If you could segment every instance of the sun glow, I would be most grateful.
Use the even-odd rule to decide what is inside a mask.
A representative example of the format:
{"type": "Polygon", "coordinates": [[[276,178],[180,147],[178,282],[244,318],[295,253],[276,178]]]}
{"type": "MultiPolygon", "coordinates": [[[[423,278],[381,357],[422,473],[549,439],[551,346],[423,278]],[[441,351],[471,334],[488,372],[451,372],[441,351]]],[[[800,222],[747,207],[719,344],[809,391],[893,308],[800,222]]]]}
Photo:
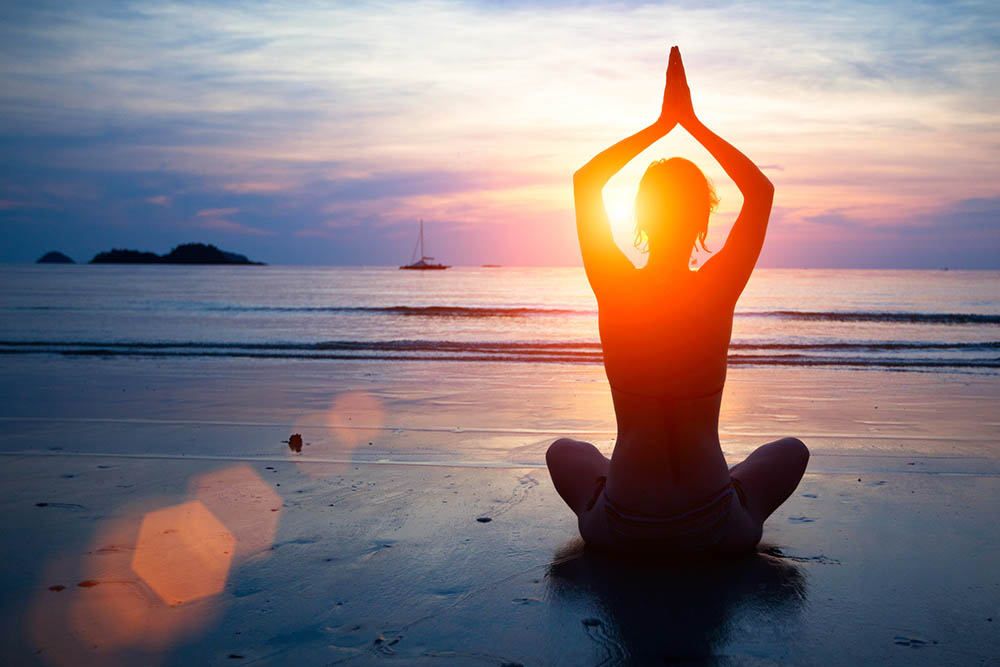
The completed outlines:
{"type": "Polygon", "coordinates": [[[614,237],[620,244],[626,239],[631,239],[634,232],[634,201],[635,193],[634,188],[608,186],[604,189],[603,196],[605,207],[614,237]]]}

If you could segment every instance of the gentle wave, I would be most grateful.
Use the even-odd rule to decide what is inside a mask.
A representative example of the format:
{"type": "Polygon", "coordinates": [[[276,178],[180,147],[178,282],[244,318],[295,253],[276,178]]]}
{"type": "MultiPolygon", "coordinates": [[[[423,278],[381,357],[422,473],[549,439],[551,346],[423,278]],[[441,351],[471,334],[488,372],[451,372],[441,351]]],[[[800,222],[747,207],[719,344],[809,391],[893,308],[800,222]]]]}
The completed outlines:
{"type": "Polygon", "coordinates": [[[804,350],[842,350],[871,351],[916,350],[1000,350],[1000,342],[924,342],[894,341],[882,342],[873,342],[808,343],[732,343],[729,349],[752,350],[756,349],[765,350],[793,349],[804,350]]]}
{"type": "MultiPolygon", "coordinates": [[[[70,341],[0,341],[0,354],[56,354],[72,356],[221,357],[348,360],[445,361],[474,361],[556,363],[603,363],[601,344],[589,342],[476,342],[399,340],[395,341],[326,341],[314,343],[160,342],[70,341]]],[[[864,366],[899,368],[1000,368],[1000,341],[964,343],[883,341],[879,342],[809,343],[732,343],[728,362],[733,365],[864,366]],[[949,352],[956,356],[943,356],[934,353],[949,352]]]]}
{"type": "Polygon", "coordinates": [[[387,306],[382,307],[368,306],[228,306],[209,306],[205,310],[228,312],[296,312],[300,313],[319,312],[354,314],[380,314],[425,317],[517,317],[575,315],[596,315],[596,311],[583,311],[564,309],[521,307],[482,307],[460,306],[387,306]]]}
{"type": "MultiPolygon", "coordinates": [[[[182,307],[177,304],[152,303],[141,307],[133,305],[120,308],[121,311],[166,312],[172,310],[238,313],[334,313],[352,315],[380,315],[433,318],[483,318],[502,317],[517,318],[547,316],[578,316],[597,317],[597,311],[561,308],[449,306],[412,306],[406,305],[384,306],[290,306],[187,303],[182,307]]],[[[817,311],[773,310],[769,311],[736,311],[735,318],[770,318],[795,321],[863,322],[964,325],[1000,325],[1000,314],[883,311],[817,311]]],[[[84,311],[92,309],[76,306],[14,306],[5,310],[31,310],[84,311]]]]}
{"type": "MultiPolygon", "coordinates": [[[[560,308],[447,306],[287,306],[184,303],[151,303],[143,305],[130,304],[116,308],[114,312],[154,312],[161,313],[173,311],[194,312],[251,313],[332,313],[366,315],[392,315],[422,317],[463,317],[476,318],[499,317],[566,316],[597,316],[597,310],[577,310],[560,308]]],[[[13,306],[2,309],[13,311],[95,311],[101,308],[76,305],[32,305],[28,306],[13,306]]]]}
{"type": "Polygon", "coordinates": [[[778,310],[776,311],[746,312],[737,312],[736,317],[767,317],[791,320],[853,322],[887,322],[941,324],[1000,324],[1000,315],[964,313],[935,313],[880,311],[800,311],[778,310]]]}
{"type": "MultiPolygon", "coordinates": [[[[18,341],[0,341],[0,347],[54,347],[162,349],[185,348],[265,350],[368,350],[505,350],[509,351],[536,350],[578,350],[601,351],[601,343],[595,342],[558,341],[554,342],[446,341],[424,340],[352,341],[324,341],[313,343],[275,342],[258,343],[181,341],[176,342],[110,341],[71,341],[22,340],[18,341]]],[[[730,344],[730,350],[850,350],[863,351],[922,350],[1000,350],[1000,341],[970,342],[874,341],[856,341],[851,342],[817,343],[757,343],[735,342],[730,344]]]]}

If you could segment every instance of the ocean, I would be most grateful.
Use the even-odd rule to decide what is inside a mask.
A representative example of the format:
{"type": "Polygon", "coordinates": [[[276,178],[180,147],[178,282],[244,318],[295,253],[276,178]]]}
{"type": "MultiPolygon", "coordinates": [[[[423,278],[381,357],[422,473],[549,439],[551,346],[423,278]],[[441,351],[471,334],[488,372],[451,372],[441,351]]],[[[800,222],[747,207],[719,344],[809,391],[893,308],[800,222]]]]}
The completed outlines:
{"type": "MultiPolygon", "coordinates": [[[[96,266],[8,265],[0,268],[0,353],[11,355],[86,355],[97,358],[140,357],[179,357],[463,361],[601,364],[596,303],[581,268],[464,268],[422,273],[387,268],[319,267],[96,266]]],[[[996,374],[1000,368],[1000,271],[834,270],[757,269],[736,308],[729,365],[823,366],[996,374]]]]}

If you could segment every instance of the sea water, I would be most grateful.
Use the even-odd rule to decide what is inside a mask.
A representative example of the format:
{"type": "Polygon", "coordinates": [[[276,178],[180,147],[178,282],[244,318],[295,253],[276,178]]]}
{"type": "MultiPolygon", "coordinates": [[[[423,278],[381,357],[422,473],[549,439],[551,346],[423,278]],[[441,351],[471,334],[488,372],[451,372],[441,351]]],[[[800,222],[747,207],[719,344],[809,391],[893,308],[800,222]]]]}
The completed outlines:
{"type": "MultiPolygon", "coordinates": [[[[338,359],[601,364],[596,302],[581,268],[454,268],[446,271],[414,272],[389,268],[245,266],[97,266],[9,265],[0,267],[0,352],[9,355],[85,355],[93,358],[170,357],[338,359]]],[[[1000,372],[1000,271],[816,270],[757,269],[736,307],[729,365],[836,366],[995,374],[1000,372]]]]}

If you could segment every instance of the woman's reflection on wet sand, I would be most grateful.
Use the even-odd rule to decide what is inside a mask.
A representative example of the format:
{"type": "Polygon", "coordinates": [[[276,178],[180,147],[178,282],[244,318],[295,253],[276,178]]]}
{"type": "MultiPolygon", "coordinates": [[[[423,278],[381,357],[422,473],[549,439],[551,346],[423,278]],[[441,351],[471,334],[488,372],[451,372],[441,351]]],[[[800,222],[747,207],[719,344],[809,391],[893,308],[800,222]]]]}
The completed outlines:
{"type": "Polygon", "coordinates": [[[802,569],[784,560],[765,553],[757,553],[736,560],[670,561],[659,559],[623,557],[586,548],[582,540],[576,539],[555,552],[547,574],[550,595],[600,609],[599,617],[584,619],[587,632],[607,649],[610,663],[696,661],[716,656],[731,639],[733,628],[760,626],[762,630],[793,619],[799,612],[806,598],[806,577],[802,569]]]}

